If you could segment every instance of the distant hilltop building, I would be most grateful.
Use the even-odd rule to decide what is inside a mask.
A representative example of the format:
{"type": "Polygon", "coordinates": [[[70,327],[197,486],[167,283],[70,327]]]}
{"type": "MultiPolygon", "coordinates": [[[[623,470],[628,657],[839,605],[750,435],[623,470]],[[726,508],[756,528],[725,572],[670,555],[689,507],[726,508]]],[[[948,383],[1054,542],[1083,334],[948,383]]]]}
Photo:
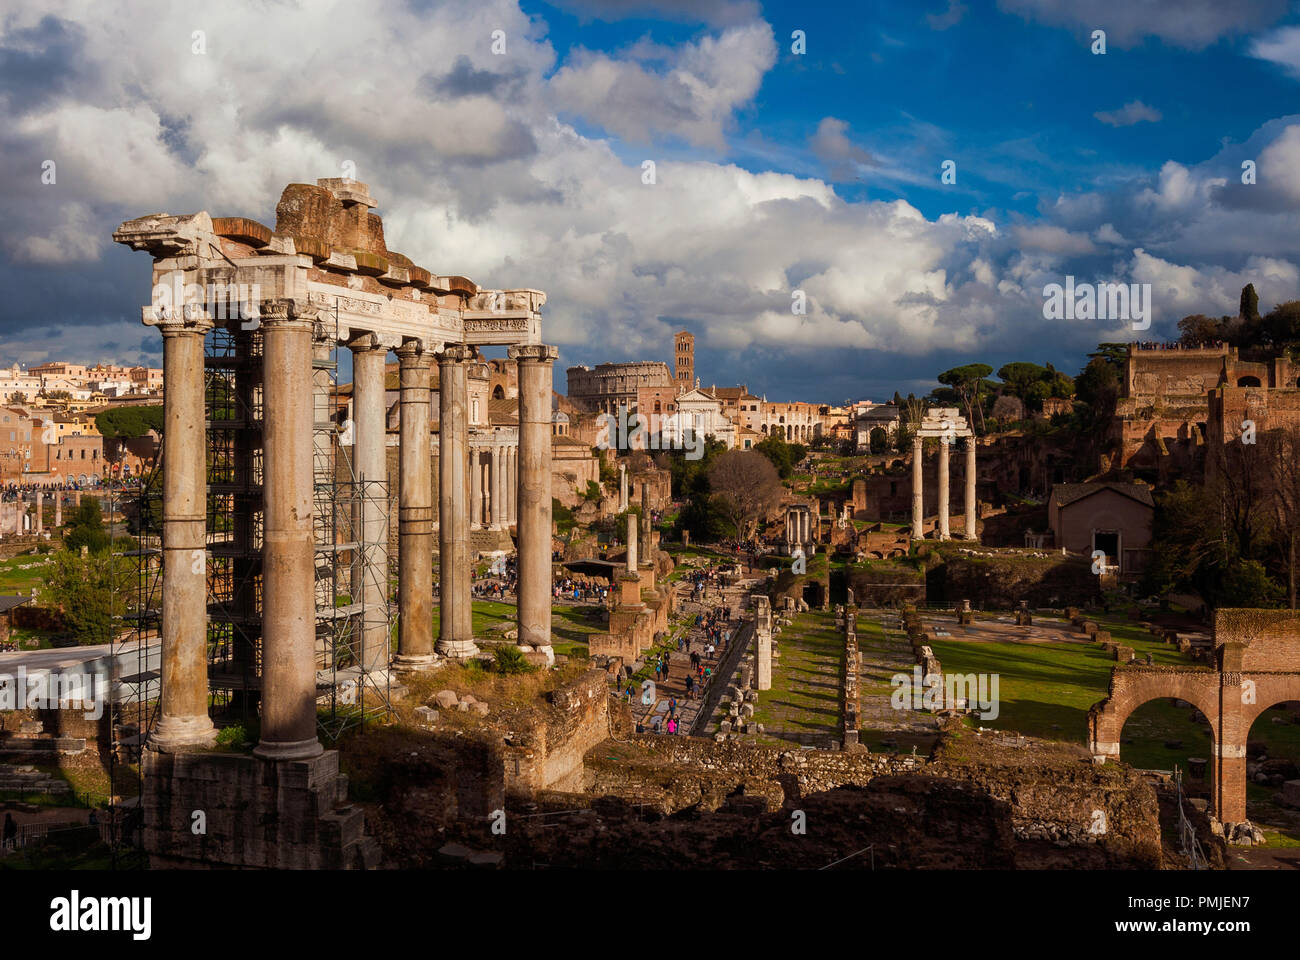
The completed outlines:
{"type": "Polygon", "coordinates": [[[75,401],[86,401],[161,394],[163,387],[163,372],[161,368],[107,364],[100,363],[93,366],[51,361],[23,369],[16,364],[5,370],[0,370],[0,402],[11,403],[15,394],[20,394],[30,402],[36,400],[40,394],[66,393],[75,401]]]}
{"type": "Polygon", "coordinates": [[[752,394],[745,385],[702,387],[694,363],[695,336],[684,329],[674,335],[673,369],[659,361],[640,361],[569,367],[567,371],[568,399],[574,410],[618,415],[620,409],[654,418],[669,418],[676,426],[665,429],[684,429],[719,440],[729,448],[750,449],[767,437],[778,436],[789,442],[804,443],[838,433],[837,439],[853,439],[849,410],[825,404],[805,402],[768,402],[766,398],[752,394]]]}
{"type": "Polygon", "coordinates": [[[623,363],[602,363],[593,368],[585,366],[570,367],[566,372],[568,399],[581,409],[599,413],[618,414],[620,406],[627,409],[636,408],[639,389],[648,387],[669,388],[674,382],[666,363],[651,361],[638,361],[623,363]]]}
{"type": "Polygon", "coordinates": [[[1251,420],[1259,433],[1300,421],[1300,366],[1286,356],[1272,356],[1263,349],[1242,350],[1225,344],[1195,347],[1172,344],[1130,344],[1110,437],[1116,454],[1102,459],[1101,470],[1114,468],[1154,471],[1158,477],[1190,468],[1207,443],[1218,444],[1241,433],[1243,421],[1251,420]]]}

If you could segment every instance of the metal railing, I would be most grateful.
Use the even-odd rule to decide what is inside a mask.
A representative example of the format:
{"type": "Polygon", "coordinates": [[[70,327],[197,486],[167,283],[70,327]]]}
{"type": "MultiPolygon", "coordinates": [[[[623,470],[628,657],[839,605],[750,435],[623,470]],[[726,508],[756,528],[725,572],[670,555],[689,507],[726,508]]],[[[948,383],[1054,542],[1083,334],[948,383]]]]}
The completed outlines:
{"type": "Polygon", "coordinates": [[[1182,776],[1181,769],[1176,767],[1174,774],[1174,780],[1177,792],[1178,820],[1179,839],[1181,852],[1187,857],[1193,870],[1202,870],[1207,869],[1206,859],[1195,830],[1194,826],[1186,815],[1183,804],[1182,776]]]}

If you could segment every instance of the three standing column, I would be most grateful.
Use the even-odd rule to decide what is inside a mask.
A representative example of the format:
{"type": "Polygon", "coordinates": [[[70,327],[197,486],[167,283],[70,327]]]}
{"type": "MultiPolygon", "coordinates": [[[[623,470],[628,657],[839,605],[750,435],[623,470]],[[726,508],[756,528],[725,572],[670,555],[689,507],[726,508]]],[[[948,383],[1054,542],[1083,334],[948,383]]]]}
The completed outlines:
{"type": "Polygon", "coordinates": [[[551,489],[551,432],[552,368],[559,351],[552,345],[532,344],[510,347],[508,356],[518,364],[519,402],[518,541],[518,643],[551,654],[551,540],[552,518],[551,489]]]}
{"type": "Polygon", "coordinates": [[[446,346],[438,355],[439,373],[439,491],[440,621],[437,651],[440,655],[459,658],[472,657],[479,652],[473,638],[470,571],[468,491],[470,478],[465,469],[477,470],[477,465],[467,461],[468,431],[468,364],[475,354],[471,348],[455,344],[446,346]]]}
{"type": "Polygon", "coordinates": [[[164,375],[167,386],[164,396],[165,452],[162,461],[163,505],[163,572],[161,650],[160,718],[150,736],[150,745],[165,752],[215,742],[216,730],[209,717],[206,642],[206,579],[205,570],[206,478],[204,340],[209,325],[187,326],[179,323],[162,325],[164,375]]]}
{"type": "Polygon", "coordinates": [[[254,754],[272,760],[302,760],[324,752],[316,734],[314,567],[312,319],[290,300],[263,307],[261,321],[263,338],[264,460],[263,627],[261,735],[254,754]]]}
{"type": "MultiPolygon", "coordinates": [[[[400,363],[400,427],[399,520],[399,650],[393,664],[404,669],[426,669],[433,661],[432,616],[432,501],[430,419],[431,397],[430,381],[432,357],[418,340],[407,340],[396,350],[400,363]]],[[[448,572],[445,566],[441,572],[445,598],[448,572]]],[[[447,451],[441,450],[440,461],[445,460],[447,451]]]]}

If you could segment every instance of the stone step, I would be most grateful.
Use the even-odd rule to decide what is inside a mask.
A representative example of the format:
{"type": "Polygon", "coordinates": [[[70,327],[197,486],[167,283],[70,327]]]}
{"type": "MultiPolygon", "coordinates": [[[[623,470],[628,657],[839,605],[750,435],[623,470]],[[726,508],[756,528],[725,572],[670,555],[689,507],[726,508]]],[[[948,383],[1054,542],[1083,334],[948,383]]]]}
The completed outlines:
{"type": "Polygon", "coordinates": [[[33,774],[27,774],[6,776],[0,775],[0,792],[6,791],[49,794],[62,794],[71,792],[71,787],[68,782],[45,773],[37,772],[33,774]]]}
{"type": "Polygon", "coordinates": [[[25,755],[58,753],[65,754],[79,754],[85,750],[87,741],[83,738],[46,736],[35,737],[17,736],[0,738],[0,757],[9,754],[25,755]]]}

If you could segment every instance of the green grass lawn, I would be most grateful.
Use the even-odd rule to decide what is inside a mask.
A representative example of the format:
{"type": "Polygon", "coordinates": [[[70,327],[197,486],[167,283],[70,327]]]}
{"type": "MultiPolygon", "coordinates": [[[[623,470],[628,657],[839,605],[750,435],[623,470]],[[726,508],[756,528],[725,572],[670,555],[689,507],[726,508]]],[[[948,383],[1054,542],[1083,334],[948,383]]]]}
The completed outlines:
{"type": "MultiPolygon", "coordinates": [[[[995,729],[1015,730],[1027,735],[1078,743],[1086,743],[1088,709],[1106,696],[1115,661],[1096,644],[971,643],[941,638],[931,644],[946,672],[999,674],[999,717],[977,722],[995,729]]],[[[1192,722],[1192,709],[1174,706],[1168,698],[1143,703],[1126,721],[1122,737],[1121,759],[1139,768],[1187,770],[1188,757],[1210,758],[1211,748],[1208,726],[1192,722]],[[1182,741],[1178,747],[1165,747],[1165,743],[1182,741]]],[[[1269,757],[1286,757],[1300,760],[1300,724],[1272,724],[1272,716],[1290,717],[1279,708],[1265,711],[1251,729],[1250,740],[1266,743],[1269,757]]],[[[1151,652],[1156,663],[1191,665],[1191,661],[1171,647],[1154,640],[1138,625],[1112,618],[1098,620],[1116,641],[1133,645],[1138,656],[1151,652]]],[[[1260,790],[1261,800],[1272,792],[1260,790]]]]}
{"type": "MultiPolygon", "coordinates": [[[[587,652],[587,638],[594,633],[606,632],[607,621],[604,609],[597,606],[554,605],[552,609],[552,625],[553,649],[556,654],[568,656],[576,655],[585,656],[587,652]]],[[[513,625],[516,619],[516,605],[492,601],[474,600],[472,620],[474,636],[484,638],[502,638],[504,632],[491,627],[507,624],[513,625]]],[[[433,635],[437,638],[440,622],[440,608],[436,603],[433,610],[433,635]]]]}
{"type": "MultiPolygon", "coordinates": [[[[1115,660],[1097,644],[974,643],[948,638],[938,638],[931,645],[945,672],[998,674],[999,680],[999,717],[981,722],[986,727],[1019,731],[1027,735],[1083,743],[1087,737],[1087,714],[1091,705],[1105,698],[1115,660]]],[[[1174,650],[1152,639],[1145,641],[1132,639],[1138,656],[1152,651],[1157,663],[1191,663],[1174,650]]]]}
{"type": "Polygon", "coordinates": [[[53,560],[48,556],[33,554],[0,561],[0,594],[7,595],[30,594],[32,587],[41,585],[44,566],[53,560]]]}
{"type": "Polygon", "coordinates": [[[773,661],[771,690],[759,692],[754,721],[763,724],[769,736],[775,731],[800,734],[839,735],[842,700],[841,694],[844,644],[843,633],[835,625],[834,613],[813,611],[796,615],[792,624],[776,638],[781,656],[773,661]]]}

